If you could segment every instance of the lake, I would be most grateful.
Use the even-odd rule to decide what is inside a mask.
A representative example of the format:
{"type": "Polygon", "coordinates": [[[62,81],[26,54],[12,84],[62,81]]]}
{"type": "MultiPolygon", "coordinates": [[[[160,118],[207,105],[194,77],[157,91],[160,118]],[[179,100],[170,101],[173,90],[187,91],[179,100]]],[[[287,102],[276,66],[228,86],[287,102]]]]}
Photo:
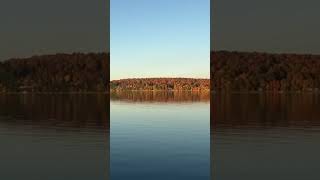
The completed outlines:
{"type": "Polygon", "coordinates": [[[25,94],[15,95],[0,95],[0,140],[1,144],[0,153],[0,179],[9,180],[19,180],[23,179],[38,180],[59,180],[63,179],[70,180],[104,180],[109,178],[109,97],[105,94],[70,95],[64,94],[57,95],[47,94],[37,95],[25,94]]]}
{"type": "Polygon", "coordinates": [[[298,180],[303,179],[318,180],[320,176],[318,169],[320,160],[318,153],[320,149],[320,95],[311,93],[263,94],[214,94],[210,97],[208,93],[176,92],[120,92],[111,94],[111,101],[107,94],[24,94],[0,95],[0,140],[1,144],[0,155],[0,179],[18,180],[23,179],[41,180],[46,179],[51,180],[70,179],[85,180],[114,179],[118,180],[135,179],[141,180],[146,179],[156,180],[161,179],[203,179],[232,180],[236,179],[261,180],[279,179],[284,180],[298,180]]]}
{"type": "Polygon", "coordinates": [[[111,94],[111,99],[110,110],[111,114],[110,155],[110,171],[111,179],[124,180],[130,179],[145,180],[172,180],[186,179],[195,180],[210,180],[210,103],[209,93],[203,94],[201,93],[181,92],[119,92],[111,94]]]}
{"type": "Polygon", "coordinates": [[[320,159],[319,153],[320,149],[320,98],[319,94],[305,93],[289,93],[285,94],[213,94],[211,104],[211,161],[212,167],[211,171],[212,179],[233,180],[237,179],[254,180],[268,180],[272,179],[287,180],[299,180],[303,179],[314,180],[320,179],[319,165],[320,159]]]}

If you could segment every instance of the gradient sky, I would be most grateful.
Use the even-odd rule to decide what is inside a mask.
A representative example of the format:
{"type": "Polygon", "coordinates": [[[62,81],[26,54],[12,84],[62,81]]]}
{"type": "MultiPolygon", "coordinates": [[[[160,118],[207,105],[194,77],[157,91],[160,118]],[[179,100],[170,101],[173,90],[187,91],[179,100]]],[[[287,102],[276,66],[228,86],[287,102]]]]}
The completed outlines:
{"type": "Polygon", "coordinates": [[[140,77],[183,77],[208,78],[210,69],[209,63],[210,63],[210,0],[111,0],[111,32],[110,36],[111,64],[111,80],[118,79],[140,77]]]}
{"type": "Polygon", "coordinates": [[[212,33],[211,38],[211,49],[216,50],[256,51],[282,53],[305,53],[320,54],[320,37],[319,39],[320,25],[319,21],[320,13],[319,9],[320,5],[320,0],[212,0],[211,7],[212,5],[211,29],[212,33]]]}
{"type": "Polygon", "coordinates": [[[46,54],[82,52],[104,52],[109,51],[109,0],[1,0],[0,9],[0,60],[4,60],[15,57],[26,57],[35,55],[46,54]]]}

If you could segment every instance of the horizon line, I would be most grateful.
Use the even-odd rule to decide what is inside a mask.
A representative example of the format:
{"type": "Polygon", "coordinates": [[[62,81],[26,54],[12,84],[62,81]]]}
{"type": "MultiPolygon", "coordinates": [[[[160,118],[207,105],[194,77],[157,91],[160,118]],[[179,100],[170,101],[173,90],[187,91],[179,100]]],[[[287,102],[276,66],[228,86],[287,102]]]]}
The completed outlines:
{"type": "Polygon", "coordinates": [[[210,80],[210,76],[209,78],[201,78],[193,77],[195,78],[191,77],[136,77],[132,78],[128,78],[114,79],[110,79],[110,81],[116,81],[125,80],[129,80],[144,79],[189,79],[204,80],[210,80]]]}

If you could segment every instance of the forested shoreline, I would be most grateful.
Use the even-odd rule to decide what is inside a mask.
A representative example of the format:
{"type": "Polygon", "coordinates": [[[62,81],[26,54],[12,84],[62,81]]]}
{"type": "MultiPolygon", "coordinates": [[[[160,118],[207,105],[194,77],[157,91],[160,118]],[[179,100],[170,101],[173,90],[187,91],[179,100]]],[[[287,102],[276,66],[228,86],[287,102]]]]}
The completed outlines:
{"type": "Polygon", "coordinates": [[[290,92],[303,91],[318,92],[320,89],[320,55],[286,54],[274,54],[251,52],[238,52],[218,51],[216,52],[211,52],[211,81],[207,79],[181,78],[139,78],[116,80],[109,82],[109,75],[110,69],[109,65],[110,57],[109,53],[84,53],[62,54],[35,56],[28,58],[12,59],[0,62],[0,93],[23,92],[104,92],[109,91],[109,84],[111,91],[119,91],[123,90],[136,91],[209,91],[211,85],[211,90],[217,92],[221,91],[244,92],[254,91],[271,92],[290,92]]]}
{"type": "Polygon", "coordinates": [[[239,52],[217,51],[215,52],[211,52],[211,82],[213,91],[242,91],[249,92],[247,91],[279,92],[279,91],[286,92],[307,91],[314,92],[318,92],[320,88],[320,55],[287,54],[274,54],[251,52],[239,52]]]}
{"type": "Polygon", "coordinates": [[[128,79],[114,80],[110,82],[110,90],[113,91],[129,90],[132,91],[142,90],[147,91],[210,91],[210,80],[208,79],[204,79],[182,78],[131,78],[133,79],[128,79]]]}
{"type": "Polygon", "coordinates": [[[72,54],[60,54],[50,55],[34,56],[29,58],[11,59],[1,62],[0,60],[0,93],[17,92],[106,92],[109,88],[109,53],[74,53],[72,54]]]}

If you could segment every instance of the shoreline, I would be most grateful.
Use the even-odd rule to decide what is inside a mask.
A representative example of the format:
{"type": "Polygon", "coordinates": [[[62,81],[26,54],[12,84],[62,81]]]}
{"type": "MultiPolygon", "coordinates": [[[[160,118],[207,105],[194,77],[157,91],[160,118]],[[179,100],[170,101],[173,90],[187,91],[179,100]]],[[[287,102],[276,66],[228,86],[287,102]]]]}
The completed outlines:
{"type": "Polygon", "coordinates": [[[214,91],[204,90],[200,91],[190,90],[111,90],[108,92],[91,91],[89,92],[54,92],[50,91],[46,92],[0,92],[0,95],[13,95],[18,94],[16,95],[31,94],[108,94],[122,92],[134,92],[153,93],[159,93],[157,92],[164,93],[162,92],[171,93],[200,93],[221,94],[320,94],[320,91],[214,91]]]}
{"type": "Polygon", "coordinates": [[[45,95],[54,94],[52,95],[57,94],[110,94],[110,92],[7,92],[1,93],[0,91],[0,95],[38,95],[42,94],[45,95]]]}

